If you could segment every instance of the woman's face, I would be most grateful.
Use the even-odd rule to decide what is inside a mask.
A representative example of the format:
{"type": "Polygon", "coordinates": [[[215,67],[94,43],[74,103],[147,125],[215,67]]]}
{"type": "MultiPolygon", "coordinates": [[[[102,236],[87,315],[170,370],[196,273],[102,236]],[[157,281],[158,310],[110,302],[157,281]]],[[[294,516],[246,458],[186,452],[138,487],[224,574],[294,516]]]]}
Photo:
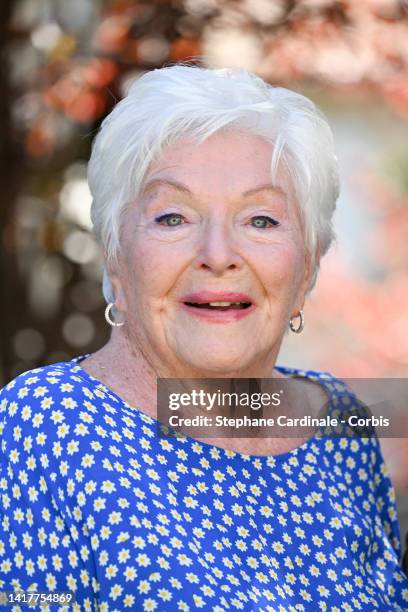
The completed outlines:
{"type": "Polygon", "coordinates": [[[271,145],[258,136],[224,132],[214,135],[200,146],[185,138],[166,148],[161,158],[152,163],[142,194],[127,211],[121,237],[121,250],[118,269],[111,274],[117,306],[126,321],[120,332],[124,331],[131,346],[140,350],[158,372],[182,377],[270,375],[290,318],[302,308],[309,277],[306,254],[297,207],[287,178],[281,172],[275,187],[271,183],[271,145]]]}

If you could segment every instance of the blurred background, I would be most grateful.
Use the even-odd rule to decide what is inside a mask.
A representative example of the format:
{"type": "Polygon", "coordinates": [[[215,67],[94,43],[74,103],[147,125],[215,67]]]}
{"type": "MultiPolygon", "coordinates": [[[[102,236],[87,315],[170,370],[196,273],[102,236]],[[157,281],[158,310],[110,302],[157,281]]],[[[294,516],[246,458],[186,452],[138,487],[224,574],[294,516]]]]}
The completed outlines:
{"type": "MultiPolygon", "coordinates": [[[[329,371],[342,377],[408,377],[408,0],[71,0],[9,0],[0,4],[0,286],[0,385],[30,368],[98,350],[108,338],[101,287],[101,256],[90,230],[89,209],[91,201],[85,175],[92,141],[102,119],[126,92],[130,83],[146,71],[183,59],[214,67],[238,66],[250,69],[268,81],[306,94],[324,110],[333,128],[341,168],[342,192],[336,213],[337,243],[323,262],[317,285],[306,306],[306,327],[301,336],[288,335],[279,363],[329,371]]],[[[408,445],[406,439],[380,440],[395,485],[403,539],[408,528],[408,445]]]]}

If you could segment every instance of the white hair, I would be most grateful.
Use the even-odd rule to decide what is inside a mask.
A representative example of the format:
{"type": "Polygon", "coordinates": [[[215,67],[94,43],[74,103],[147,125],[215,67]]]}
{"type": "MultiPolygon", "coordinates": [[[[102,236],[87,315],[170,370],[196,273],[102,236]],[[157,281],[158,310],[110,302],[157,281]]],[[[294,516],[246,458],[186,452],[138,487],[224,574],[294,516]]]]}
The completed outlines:
{"type": "MultiPolygon", "coordinates": [[[[275,181],[279,165],[283,162],[291,180],[303,222],[305,244],[312,266],[312,275],[309,291],[315,283],[320,257],[326,253],[334,237],[332,218],[339,192],[337,160],[334,150],[332,132],[325,117],[312,101],[300,94],[283,88],[269,85],[258,77],[244,70],[212,69],[183,65],[175,65],[148,72],[134,82],[125,98],[119,102],[103,122],[94,143],[88,170],[88,178],[93,200],[91,212],[95,235],[102,246],[107,264],[115,263],[120,247],[121,224],[126,206],[140,194],[151,162],[159,156],[164,146],[174,142],[182,136],[188,136],[202,142],[213,134],[226,128],[242,130],[261,136],[273,145],[270,180],[275,181]]],[[[105,267],[102,291],[107,302],[114,301],[113,290],[105,267]]]]}

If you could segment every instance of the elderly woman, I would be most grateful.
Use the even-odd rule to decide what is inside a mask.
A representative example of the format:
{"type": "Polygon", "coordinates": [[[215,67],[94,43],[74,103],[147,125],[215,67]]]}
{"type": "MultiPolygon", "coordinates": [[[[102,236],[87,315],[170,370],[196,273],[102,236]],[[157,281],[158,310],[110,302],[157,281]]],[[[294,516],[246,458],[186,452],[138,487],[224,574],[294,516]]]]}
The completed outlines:
{"type": "MultiPolygon", "coordinates": [[[[393,490],[376,436],[236,437],[223,428],[217,438],[158,435],[157,379],[297,379],[295,394],[300,404],[309,392],[319,406],[327,400],[329,412],[341,403],[341,385],[331,375],[275,365],[285,331],[302,332],[304,300],[315,281],[320,259],[327,251],[333,236],[331,220],[339,191],[331,133],[325,119],[306,97],[268,84],[246,72],[175,66],[153,71],[140,78],[104,122],[94,144],[88,175],[93,197],[92,219],[105,256],[104,289],[112,332],[109,342],[94,354],[27,372],[8,384],[0,394],[3,422],[1,458],[2,528],[0,547],[0,589],[6,591],[53,593],[60,607],[59,592],[73,592],[73,610],[237,610],[301,611],[408,610],[408,582],[400,567],[400,535],[393,490]]],[[[351,393],[344,405],[353,405],[351,393]]]]}

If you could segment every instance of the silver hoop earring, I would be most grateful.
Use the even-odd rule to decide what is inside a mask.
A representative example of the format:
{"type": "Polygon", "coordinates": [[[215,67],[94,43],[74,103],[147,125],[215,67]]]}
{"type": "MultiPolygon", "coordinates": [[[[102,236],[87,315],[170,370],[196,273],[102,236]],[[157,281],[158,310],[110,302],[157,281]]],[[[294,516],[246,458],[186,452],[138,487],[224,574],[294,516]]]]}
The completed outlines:
{"type": "Polygon", "coordinates": [[[110,326],[115,327],[119,327],[125,324],[123,323],[125,322],[115,322],[111,317],[111,309],[116,305],[112,302],[106,306],[105,311],[105,319],[110,326]]]}
{"type": "Polygon", "coordinates": [[[304,315],[304,311],[300,310],[298,314],[290,319],[289,324],[291,331],[295,333],[301,333],[304,328],[304,324],[305,320],[304,315]],[[293,320],[298,317],[300,317],[300,319],[299,323],[297,327],[295,327],[293,320]]]}

